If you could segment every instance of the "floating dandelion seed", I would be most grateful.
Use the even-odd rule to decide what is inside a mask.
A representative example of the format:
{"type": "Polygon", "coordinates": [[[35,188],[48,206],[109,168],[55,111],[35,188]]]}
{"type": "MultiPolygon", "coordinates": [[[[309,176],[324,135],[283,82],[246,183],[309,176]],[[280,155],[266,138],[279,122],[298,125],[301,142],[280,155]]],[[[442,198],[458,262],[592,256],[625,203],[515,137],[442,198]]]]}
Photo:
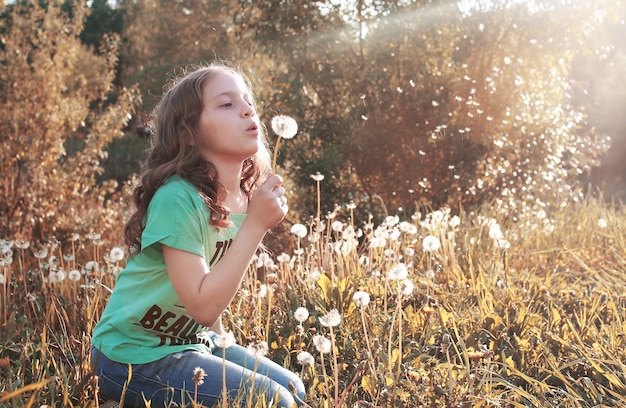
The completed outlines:
{"type": "Polygon", "coordinates": [[[274,174],[276,170],[276,165],[278,149],[279,144],[281,139],[291,139],[297,134],[298,128],[297,122],[291,117],[284,115],[279,115],[272,118],[271,122],[271,126],[274,132],[279,136],[276,143],[274,150],[274,154],[272,168],[274,174]]]}
{"type": "Polygon", "coordinates": [[[305,351],[301,351],[297,356],[297,360],[300,365],[305,366],[313,366],[315,362],[313,355],[310,353],[305,351]]]}
{"type": "Polygon", "coordinates": [[[295,311],[294,314],[294,318],[300,323],[302,323],[307,320],[309,316],[309,312],[306,308],[302,307],[298,307],[295,311]]]}
{"type": "Polygon", "coordinates": [[[598,221],[598,227],[602,229],[606,228],[608,225],[608,224],[606,220],[607,219],[601,218],[598,221]]]}
{"type": "Polygon", "coordinates": [[[319,321],[322,326],[329,327],[333,327],[338,326],[341,322],[341,316],[338,311],[337,309],[332,309],[325,315],[319,318],[319,321]]]}

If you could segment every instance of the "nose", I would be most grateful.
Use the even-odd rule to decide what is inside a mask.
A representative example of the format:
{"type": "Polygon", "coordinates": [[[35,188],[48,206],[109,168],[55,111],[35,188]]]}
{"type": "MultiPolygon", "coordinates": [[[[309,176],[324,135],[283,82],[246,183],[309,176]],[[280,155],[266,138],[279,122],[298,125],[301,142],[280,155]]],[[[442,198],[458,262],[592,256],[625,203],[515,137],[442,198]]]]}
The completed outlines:
{"type": "Polygon", "coordinates": [[[254,115],[255,113],[254,107],[249,103],[247,102],[245,102],[242,111],[242,116],[245,117],[249,117],[254,115]]]}

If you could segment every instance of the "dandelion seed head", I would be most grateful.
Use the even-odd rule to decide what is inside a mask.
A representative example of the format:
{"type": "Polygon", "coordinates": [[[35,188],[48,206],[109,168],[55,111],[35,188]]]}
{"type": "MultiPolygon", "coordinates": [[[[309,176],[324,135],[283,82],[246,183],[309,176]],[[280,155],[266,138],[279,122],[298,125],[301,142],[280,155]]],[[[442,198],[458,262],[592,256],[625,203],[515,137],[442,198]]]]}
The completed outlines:
{"type": "Polygon", "coordinates": [[[200,367],[196,367],[193,372],[193,381],[196,385],[200,385],[204,384],[204,379],[206,375],[205,371],[201,368],[200,367]]]}
{"type": "Polygon", "coordinates": [[[452,217],[449,222],[450,227],[455,228],[459,226],[460,224],[460,220],[459,216],[456,215],[452,217]]]}
{"type": "Polygon", "coordinates": [[[120,261],[124,259],[124,250],[119,247],[115,247],[110,250],[109,256],[111,261],[111,262],[115,263],[120,261]]]}
{"type": "Polygon", "coordinates": [[[338,326],[341,322],[341,316],[337,309],[331,309],[326,315],[319,317],[319,321],[322,326],[329,327],[333,327],[338,326]]]}
{"type": "Polygon", "coordinates": [[[402,221],[399,225],[399,229],[400,231],[409,235],[413,235],[417,233],[417,227],[412,223],[406,221],[402,221]]]}
{"type": "Polygon", "coordinates": [[[394,280],[397,281],[406,279],[408,276],[408,270],[406,264],[402,263],[397,263],[392,269],[388,271],[387,276],[390,280],[394,280]]]}
{"type": "Polygon", "coordinates": [[[87,238],[93,241],[96,241],[100,240],[101,236],[100,234],[93,232],[92,232],[87,235],[87,238]]]}
{"type": "Polygon", "coordinates": [[[269,348],[267,342],[261,340],[257,340],[252,342],[246,347],[249,352],[254,356],[258,358],[266,356],[268,354],[269,348]]]}
{"type": "Polygon", "coordinates": [[[291,227],[290,232],[295,235],[299,238],[301,239],[305,237],[307,235],[308,231],[307,227],[306,226],[302,224],[296,223],[291,227]]]}
{"type": "Polygon", "coordinates": [[[508,240],[504,239],[497,239],[499,240],[495,241],[498,248],[504,250],[509,249],[510,247],[510,243],[508,240]]]}
{"type": "Polygon", "coordinates": [[[236,341],[233,333],[231,332],[226,332],[214,338],[214,342],[216,346],[225,349],[230,347],[235,344],[236,344],[236,341]]]}
{"type": "Polygon", "coordinates": [[[370,294],[364,291],[356,291],[353,296],[353,300],[359,307],[363,307],[367,306],[370,302],[370,294]]]}
{"type": "Polygon", "coordinates": [[[499,225],[496,223],[492,223],[489,228],[489,237],[495,240],[503,239],[504,236],[499,225]]]}
{"type": "Polygon", "coordinates": [[[320,181],[324,180],[324,175],[323,175],[318,172],[316,172],[316,174],[309,176],[315,181],[320,181]]]}
{"type": "Polygon", "coordinates": [[[315,362],[315,360],[312,354],[308,352],[304,351],[301,351],[297,356],[297,360],[300,365],[305,366],[313,366],[315,362]]]}
{"type": "Polygon", "coordinates": [[[331,223],[331,229],[336,232],[340,232],[342,231],[344,226],[343,222],[336,220],[331,223]]]}
{"type": "Polygon", "coordinates": [[[406,278],[400,288],[401,292],[404,296],[408,296],[412,294],[414,289],[414,285],[412,281],[406,278]]]}
{"type": "Polygon", "coordinates": [[[271,123],[272,130],[280,137],[284,139],[292,139],[297,133],[298,129],[298,125],[295,119],[289,116],[283,115],[278,115],[272,118],[271,123]]]}
{"type": "Polygon", "coordinates": [[[299,307],[295,310],[294,314],[294,318],[300,323],[302,323],[308,319],[309,315],[309,311],[304,307],[299,307]]]}
{"type": "Polygon", "coordinates": [[[15,246],[19,249],[25,249],[29,248],[30,244],[30,241],[26,241],[16,240],[15,242],[15,246]]]}
{"type": "Polygon", "coordinates": [[[81,274],[79,270],[73,269],[68,274],[68,279],[75,282],[80,280],[81,278],[81,274]]]}
{"type": "Polygon", "coordinates": [[[598,227],[602,229],[606,228],[608,225],[608,224],[606,220],[607,219],[601,218],[598,221],[598,227]]]}
{"type": "Polygon", "coordinates": [[[43,248],[43,249],[34,252],[34,254],[35,258],[40,259],[45,259],[48,255],[48,250],[47,248],[43,248]]]}
{"type": "Polygon", "coordinates": [[[48,283],[52,284],[56,284],[58,282],[57,277],[57,272],[51,270],[48,276],[48,280],[47,278],[48,283]]]}
{"type": "Polygon", "coordinates": [[[436,237],[432,235],[429,235],[424,238],[422,242],[423,250],[426,252],[431,252],[439,250],[441,246],[441,242],[440,242],[439,238],[436,237]]]}
{"type": "Polygon", "coordinates": [[[321,335],[315,335],[312,340],[314,345],[318,352],[322,354],[326,354],[330,352],[332,346],[331,341],[327,338],[321,335]]]}

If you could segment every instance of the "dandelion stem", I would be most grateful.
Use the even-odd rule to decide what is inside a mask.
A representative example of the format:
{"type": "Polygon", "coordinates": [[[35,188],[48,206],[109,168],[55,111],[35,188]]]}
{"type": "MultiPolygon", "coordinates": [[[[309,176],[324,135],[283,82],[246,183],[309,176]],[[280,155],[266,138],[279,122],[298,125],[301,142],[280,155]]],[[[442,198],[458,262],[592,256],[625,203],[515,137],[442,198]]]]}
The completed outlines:
{"type": "Polygon", "coordinates": [[[226,374],[226,359],[225,354],[226,352],[224,348],[222,351],[222,408],[228,408],[227,403],[227,393],[226,374]]]}
{"type": "Polygon", "coordinates": [[[361,318],[364,334],[364,336],[368,352],[368,359],[367,359],[370,370],[373,375],[375,371],[373,364],[373,355],[367,332],[366,322],[365,319],[365,315],[362,307],[361,306],[360,311],[361,318]]]}
{"type": "Polygon", "coordinates": [[[335,407],[341,408],[340,404],[338,406],[339,392],[338,370],[337,357],[335,343],[335,338],[333,328],[334,327],[330,326],[331,347],[333,358],[333,363],[334,385],[334,392],[335,394],[334,399],[335,407]]]}
{"type": "Polygon", "coordinates": [[[269,336],[270,330],[269,331],[271,317],[272,301],[272,293],[273,291],[270,285],[267,290],[267,318],[266,323],[265,338],[267,343],[269,344],[270,342],[269,336]]]}
{"type": "Polygon", "coordinates": [[[278,148],[280,143],[281,137],[278,137],[277,140],[276,144],[274,148],[272,166],[272,171],[275,175],[276,172],[277,162],[278,148]]]}
{"type": "Polygon", "coordinates": [[[322,371],[325,387],[324,387],[327,400],[330,400],[328,378],[326,371],[323,353],[324,352],[320,351],[320,359],[322,371]]]}

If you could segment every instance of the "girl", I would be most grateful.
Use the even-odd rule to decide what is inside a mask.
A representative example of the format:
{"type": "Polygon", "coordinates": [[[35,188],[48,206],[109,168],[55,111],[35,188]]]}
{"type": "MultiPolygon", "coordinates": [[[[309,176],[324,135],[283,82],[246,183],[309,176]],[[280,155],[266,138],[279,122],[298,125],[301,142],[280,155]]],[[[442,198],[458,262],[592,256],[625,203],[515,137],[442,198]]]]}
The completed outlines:
{"type": "Polygon", "coordinates": [[[281,177],[270,174],[270,157],[264,132],[259,120],[249,82],[241,70],[224,63],[215,63],[192,72],[173,84],[165,93],[155,112],[156,131],[140,183],[135,189],[133,197],[137,208],[125,227],[125,237],[131,251],[126,268],[119,274],[115,288],[92,337],[92,362],[101,392],[109,398],[120,400],[123,394],[125,405],[142,406],[149,400],[153,408],[167,406],[173,402],[181,406],[194,401],[210,407],[219,400],[224,386],[230,398],[245,396],[255,401],[265,400],[266,406],[291,407],[301,403],[305,390],[298,376],[266,358],[253,356],[244,347],[223,345],[226,336],[220,317],[237,292],[248,265],[266,233],[283,219],[288,209],[281,177]],[[223,355],[226,361],[223,378],[223,355]]]}

